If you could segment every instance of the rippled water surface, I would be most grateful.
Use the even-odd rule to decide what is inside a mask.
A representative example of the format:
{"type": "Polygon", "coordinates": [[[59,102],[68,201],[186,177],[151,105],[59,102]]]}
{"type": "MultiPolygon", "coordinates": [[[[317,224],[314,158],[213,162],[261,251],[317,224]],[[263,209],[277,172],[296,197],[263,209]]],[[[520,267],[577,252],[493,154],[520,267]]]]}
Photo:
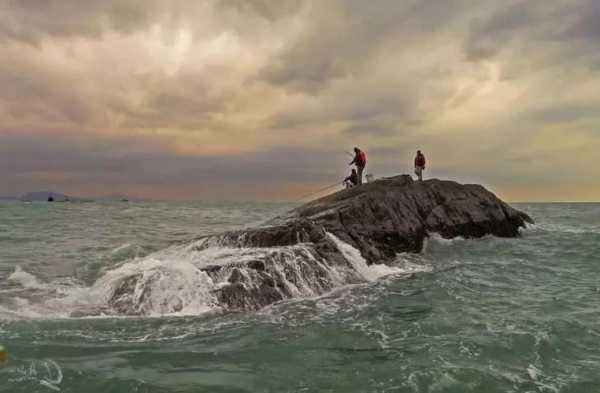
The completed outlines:
{"type": "MultiPolygon", "coordinates": [[[[0,369],[0,392],[462,392],[600,392],[600,204],[517,204],[538,221],[518,239],[443,240],[433,234],[422,255],[399,255],[392,274],[366,284],[341,288],[323,297],[284,302],[258,312],[236,313],[199,308],[196,315],[167,315],[145,318],[69,317],[71,309],[83,301],[94,303],[97,283],[117,268],[157,260],[166,266],[188,260],[180,250],[196,236],[253,225],[290,209],[289,204],[227,204],[141,203],[90,204],[0,203],[0,343],[9,350],[9,364],[0,369]]],[[[171,282],[169,291],[180,284],[171,282]]]]}

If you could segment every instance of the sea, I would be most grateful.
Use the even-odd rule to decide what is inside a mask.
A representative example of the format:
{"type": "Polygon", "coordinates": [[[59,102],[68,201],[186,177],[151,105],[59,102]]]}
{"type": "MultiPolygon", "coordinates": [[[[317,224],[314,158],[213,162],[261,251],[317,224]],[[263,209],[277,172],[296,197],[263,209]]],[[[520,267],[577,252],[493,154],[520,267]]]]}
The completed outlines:
{"type": "Polygon", "coordinates": [[[258,225],[293,208],[294,204],[268,203],[129,202],[83,203],[42,203],[0,202],[0,343],[9,359],[0,363],[0,392],[14,393],[245,392],[492,392],[587,393],[600,392],[600,204],[514,204],[537,221],[521,232],[520,238],[444,239],[432,232],[420,254],[400,254],[386,267],[366,266],[348,244],[340,244],[355,266],[363,270],[364,282],[339,287],[328,294],[315,295],[299,292],[299,296],[253,312],[222,309],[210,301],[211,291],[217,287],[199,269],[217,260],[224,263],[239,257],[239,253],[217,248],[197,252],[192,246],[201,236],[258,225]],[[104,312],[109,293],[128,271],[153,277],[153,305],[143,315],[127,316],[104,312]],[[175,311],[164,304],[180,304],[175,311]]]}

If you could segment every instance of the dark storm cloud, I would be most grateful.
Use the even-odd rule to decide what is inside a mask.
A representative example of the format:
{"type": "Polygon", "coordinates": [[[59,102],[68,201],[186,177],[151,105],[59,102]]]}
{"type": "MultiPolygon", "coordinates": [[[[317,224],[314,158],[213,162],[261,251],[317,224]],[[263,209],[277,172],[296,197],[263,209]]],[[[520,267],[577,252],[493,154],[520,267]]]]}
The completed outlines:
{"type": "Polygon", "coordinates": [[[288,43],[283,53],[272,59],[269,65],[261,71],[260,77],[272,84],[284,87],[292,91],[315,94],[327,88],[332,80],[353,76],[368,71],[365,67],[388,50],[402,52],[407,46],[411,46],[419,34],[425,32],[431,34],[441,30],[448,24],[453,22],[452,16],[459,11],[459,5],[465,2],[457,0],[446,1],[441,6],[432,2],[382,0],[375,4],[363,1],[349,1],[335,0],[327,2],[314,2],[309,21],[310,29],[293,42],[288,43]]]}
{"type": "Polygon", "coordinates": [[[470,24],[471,28],[465,46],[467,58],[471,60],[479,60],[495,56],[497,53],[511,41],[515,33],[528,26],[531,19],[537,16],[529,3],[518,3],[501,10],[484,20],[478,19],[472,20],[470,24]]]}
{"type": "Polygon", "coordinates": [[[0,6],[0,39],[22,41],[34,44],[45,38],[64,38],[75,37],[98,38],[107,31],[115,31],[121,33],[130,33],[146,26],[151,22],[153,14],[158,11],[159,2],[154,0],[125,0],[115,1],[93,0],[80,1],[76,0],[3,0],[0,6]]]}
{"type": "Polygon", "coordinates": [[[73,88],[72,81],[41,66],[30,62],[12,58],[5,58],[0,64],[0,106],[9,116],[18,121],[28,122],[33,120],[50,122],[65,121],[77,124],[85,123],[90,116],[90,109],[73,88]]]}
{"type": "Polygon", "coordinates": [[[596,44],[596,49],[600,38],[600,25],[598,21],[600,17],[600,2],[593,0],[589,0],[577,5],[578,6],[575,11],[575,16],[570,21],[566,27],[561,33],[560,36],[565,39],[582,39],[592,41],[596,44]]]}
{"type": "MultiPolygon", "coordinates": [[[[597,21],[600,16],[600,3],[594,0],[582,0],[570,2],[549,2],[538,0],[520,0],[507,6],[503,5],[496,6],[494,11],[483,17],[473,19],[470,23],[470,29],[468,37],[465,43],[465,50],[468,60],[480,60],[496,56],[502,49],[514,46],[524,48],[532,54],[546,49],[546,45],[553,42],[563,44],[566,54],[574,50],[567,45],[578,45],[582,42],[597,45],[600,34],[600,28],[597,21]]],[[[582,48],[587,51],[591,48],[582,48]]]]}

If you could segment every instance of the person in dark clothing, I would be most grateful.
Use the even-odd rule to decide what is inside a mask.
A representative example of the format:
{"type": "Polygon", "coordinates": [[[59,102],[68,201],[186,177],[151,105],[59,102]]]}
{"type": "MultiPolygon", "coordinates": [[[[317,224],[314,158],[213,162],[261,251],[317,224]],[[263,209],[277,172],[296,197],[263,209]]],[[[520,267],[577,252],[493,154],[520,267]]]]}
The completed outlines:
{"type": "Polygon", "coordinates": [[[352,169],[352,170],[351,174],[347,177],[345,178],[343,183],[347,189],[351,188],[357,185],[358,185],[358,175],[356,169],[352,169]]]}
{"type": "Polygon", "coordinates": [[[415,169],[415,173],[418,177],[418,181],[422,181],[422,174],[425,169],[426,164],[426,160],[424,154],[419,150],[418,149],[414,162],[415,169]]]}
{"type": "Polygon", "coordinates": [[[358,185],[362,185],[362,178],[363,172],[367,162],[366,155],[364,152],[357,147],[354,148],[355,156],[353,160],[349,165],[353,165],[354,164],[356,165],[358,180],[358,185]]]}

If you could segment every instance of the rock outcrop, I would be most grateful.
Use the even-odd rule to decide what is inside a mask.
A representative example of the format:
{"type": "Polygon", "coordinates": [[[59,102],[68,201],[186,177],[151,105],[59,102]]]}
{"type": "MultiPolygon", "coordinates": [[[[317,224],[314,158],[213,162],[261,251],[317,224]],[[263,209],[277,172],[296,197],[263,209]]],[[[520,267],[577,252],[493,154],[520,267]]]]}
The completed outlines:
{"type": "MultiPolygon", "coordinates": [[[[389,263],[401,252],[420,252],[427,237],[434,232],[445,238],[461,237],[476,238],[491,234],[502,237],[518,237],[520,228],[533,221],[524,213],[514,209],[480,185],[462,185],[452,181],[430,180],[415,183],[408,174],[377,181],[327,196],[297,208],[284,217],[277,218],[258,228],[231,232],[199,239],[191,251],[198,252],[217,247],[251,250],[251,257],[199,267],[215,285],[211,292],[211,304],[229,309],[257,309],[278,301],[295,297],[319,295],[341,285],[369,280],[365,272],[368,265],[389,263]]],[[[147,294],[135,296],[133,292],[141,287],[148,292],[150,286],[140,282],[142,275],[127,277],[115,290],[109,304],[120,314],[144,314],[144,304],[131,304],[132,299],[144,299],[147,294]]]]}
{"type": "Polygon", "coordinates": [[[534,221],[524,213],[514,209],[480,185],[462,185],[455,182],[434,179],[416,183],[408,174],[381,180],[322,198],[296,209],[293,216],[310,221],[358,249],[369,263],[384,263],[400,252],[420,252],[425,238],[432,232],[438,233],[445,238],[461,237],[466,238],[478,238],[487,235],[502,237],[518,237],[520,228],[534,221]]]}

